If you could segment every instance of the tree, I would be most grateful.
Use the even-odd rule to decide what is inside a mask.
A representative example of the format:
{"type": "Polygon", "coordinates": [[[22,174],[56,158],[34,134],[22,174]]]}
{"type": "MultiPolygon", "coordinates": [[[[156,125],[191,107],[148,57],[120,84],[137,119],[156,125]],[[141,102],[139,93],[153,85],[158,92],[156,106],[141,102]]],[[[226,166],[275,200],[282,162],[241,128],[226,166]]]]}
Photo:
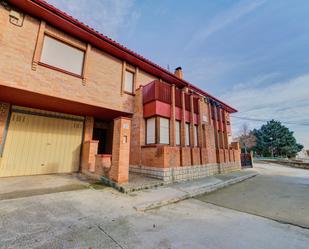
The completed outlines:
{"type": "Polygon", "coordinates": [[[282,156],[291,157],[295,157],[297,153],[303,149],[303,145],[297,143],[292,131],[283,125],[278,121],[272,120],[269,121],[259,129],[254,129],[253,132],[256,138],[256,145],[254,149],[258,155],[265,156],[270,156],[275,157],[282,156]]]}
{"type": "Polygon", "coordinates": [[[240,144],[241,149],[246,153],[253,148],[256,144],[256,138],[252,131],[250,131],[247,124],[243,124],[243,125],[241,128],[240,136],[237,139],[240,144]]]}

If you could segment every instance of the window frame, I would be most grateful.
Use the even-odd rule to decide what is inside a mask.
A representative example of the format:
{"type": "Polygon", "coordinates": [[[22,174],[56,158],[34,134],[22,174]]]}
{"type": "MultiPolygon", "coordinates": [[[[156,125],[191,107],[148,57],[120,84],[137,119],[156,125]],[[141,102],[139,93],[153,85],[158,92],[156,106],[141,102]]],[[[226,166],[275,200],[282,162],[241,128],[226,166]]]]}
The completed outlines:
{"type": "Polygon", "coordinates": [[[185,124],[185,145],[186,147],[190,147],[191,146],[190,142],[191,138],[190,135],[191,124],[187,122],[185,124]]]}
{"type": "Polygon", "coordinates": [[[198,129],[198,125],[194,125],[193,127],[194,133],[193,131],[194,135],[194,147],[198,147],[199,145],[198,141],[199,137],[198,129]]]}
{"type": "Polygon", "coordinates": [[[123,88],[123,92],[130,95],[135,95],[135,84],[136,72],[133,70],[131,70],[127,68],[125,68],[124,73],[123,88]],[[126,78],[127,72],[132,74],[133,75],[132,82],[132,92],[130,92],[126,90],[126,78]]]}
{"type": "Polygon", "coordinates": [[[181,146],[181,121],[179,120],[175,120],[175,142],[176,146],[181,146]],[[179,123],[179,132],[177,135],[177,129],[179,123]],[[177,143],[177,138],[179,138],[179,143],[177,143]]]}
{"type": "Polygon", "coordinates": [[[43,66],[50,69],[63,73],[79,78],[83,79],[85,74],[85,64],[87,55],[87,51],[86,47],[80,46],[58,36],[53,34],[50,32],[45,31],[42,38],[41,45],[41,49],[39,58],[38,65],[43,66]],[[46,36],[47,36],[57,41],[75,49],[82,51],[84,55],[83,58],[82,63],[82,67],[81,74],[77,74],[55,66],[50,65],[41,61],[42,59],[42,55],[44,47],[44,40],[46,36]]]}
{"type": "Polygon", "coordinates": [[[145,120],[145,143],[146,147],[148,144],[149,146],[154,145],[170,145],[170,140],[171,136],[170,131],[170,119],[165,117],[157,116],[153,116],[146,119],[145,120]],[[160,134],[161,132],[160,127],[161,121],[160,123],[161,118],[168,120],[168,143],[161,143],[160,138],[160,134]],[[154,119],[155,121],[155,136],[154,143],[148,143],[147,139],[148,137],[148,125],[147,123],[149,119],[154,119]]]}
{"type": "Polygon", "coordinates": [[[157,117],[150,117],[151,118],[147,118],[145,121],[145,144],[148,145],[155,145],[157,142],[157,127],[156,129],[157,123],[157,117]],[[148,120],[151,120],[149,119],[154,119],[155,124],[154,127],[154,143],[148,143],[148,120]]]}
{"type": "Polygon", "coordinates": [[[161,117],[157,117],[159,120],[159,122],[157,123],[159,127],[158,128],[159,132],[157,140],[158,144],[169,145],[170,145],[170,120],[169,118],[161,117]],[[167,120],[167,125],[168,125],[167,129],[168,133],[168,143],[162,143],[161,140],[161,120],[163,119],[167,120]]]}

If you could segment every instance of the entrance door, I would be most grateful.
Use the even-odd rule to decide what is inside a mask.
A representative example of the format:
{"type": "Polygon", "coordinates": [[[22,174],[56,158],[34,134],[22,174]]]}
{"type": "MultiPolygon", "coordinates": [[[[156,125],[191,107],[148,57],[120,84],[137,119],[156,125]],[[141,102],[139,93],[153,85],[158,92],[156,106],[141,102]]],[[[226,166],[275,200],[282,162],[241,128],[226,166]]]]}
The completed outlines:
{"type": "Polygon", "coordinates": [[[20,109],[15,107],[12,111],[7,135],[4,147],[3,155],[0,162],[0,176],[11,176],[30,175],[56,173],[63,173],[76,172],[79,168],[80,152],[82,139],[83,123],[83,118],[75,116],[23,108],[20,109]]]}

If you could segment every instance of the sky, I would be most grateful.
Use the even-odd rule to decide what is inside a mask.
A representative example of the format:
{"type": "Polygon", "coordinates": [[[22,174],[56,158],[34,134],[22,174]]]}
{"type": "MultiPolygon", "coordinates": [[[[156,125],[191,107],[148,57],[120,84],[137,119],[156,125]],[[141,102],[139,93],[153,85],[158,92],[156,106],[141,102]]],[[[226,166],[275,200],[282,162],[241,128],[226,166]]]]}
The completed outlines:
{"type": "Polygon", "coordinates": [[[149,0],[47,0],[52,4],[99,31],[145,57],[172,71],[180,65],[183,69],[185,79],[236,108],[239,112],[233,115],[232,122],[234,136],[238,135],[243,124],[247,123],[251,129],[260,127],[266,120],[275,119],[280,121],[293,131],[298,142],[309,148],[309,0],[303,0],[149,0]]]}

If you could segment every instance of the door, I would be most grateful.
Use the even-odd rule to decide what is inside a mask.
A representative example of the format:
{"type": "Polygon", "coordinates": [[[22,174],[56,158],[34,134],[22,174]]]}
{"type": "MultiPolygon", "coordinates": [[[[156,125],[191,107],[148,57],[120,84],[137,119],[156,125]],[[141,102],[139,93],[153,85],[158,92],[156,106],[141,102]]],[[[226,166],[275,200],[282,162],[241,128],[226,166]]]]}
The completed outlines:
{"type": "Polygon", "coordinates": [[[10,176],[31,175],[55,173],[68,173],[78,171],[79,167],[81,145],[82,141],[83,123],[83,118],[81,117],[26,108],[18,108],[14,107],[12,111],[3,153],[0,163],[0,176],[10,176]]]}

